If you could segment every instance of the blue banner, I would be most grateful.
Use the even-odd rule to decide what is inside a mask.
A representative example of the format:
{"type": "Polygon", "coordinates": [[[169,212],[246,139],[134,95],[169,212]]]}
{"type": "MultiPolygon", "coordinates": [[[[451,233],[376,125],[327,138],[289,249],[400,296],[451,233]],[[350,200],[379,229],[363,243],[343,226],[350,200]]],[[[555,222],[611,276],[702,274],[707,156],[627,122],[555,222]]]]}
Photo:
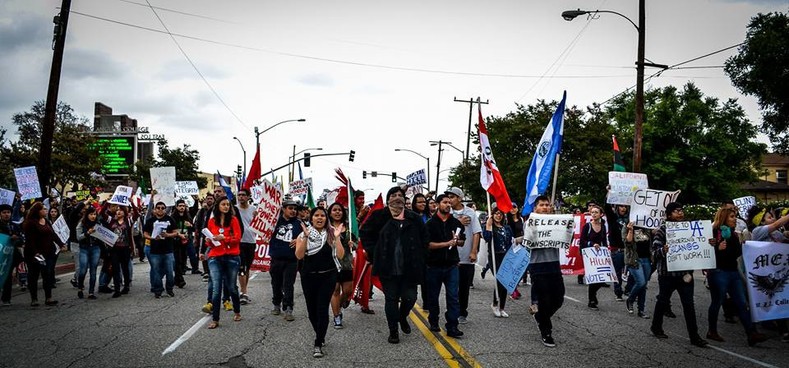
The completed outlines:
{"type": "Polygon", "coordinates": [[[4,285],[6,278],[9,276],[14,259],[14,254],[15,250],[13,245],[11,244],[9,235],[4,234],[0,234],[0,288],[4,285]]]}
{"type": "MultiPolygon", "coordinates": [[[[520,245],[513,245],[506,254],[501,265],[497,271],[496,279],[506,288],[509,294],[513,293],[527,268],[530,261],[530,250],[520,245]]],[[[507,296],[500,296],[503,298],[507,296]]]]}

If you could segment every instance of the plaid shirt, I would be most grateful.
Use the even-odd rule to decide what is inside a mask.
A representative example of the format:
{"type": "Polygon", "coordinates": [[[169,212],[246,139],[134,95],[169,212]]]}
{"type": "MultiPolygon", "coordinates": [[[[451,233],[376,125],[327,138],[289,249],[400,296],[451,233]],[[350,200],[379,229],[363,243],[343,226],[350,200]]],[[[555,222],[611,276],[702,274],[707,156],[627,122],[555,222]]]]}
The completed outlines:
{"type": "Polygon", "coordinates": [[[692,274],[692,271],[679,271],[669,272],[667,269],[667,262],[664,250],[664,246],[666,243],[666,227],[664,225],[655,231],[652,240],[652,253],[654,258],[654,262],[657,266],[657,271],[659,276],[681,277],[685,274],[692,274]]]}

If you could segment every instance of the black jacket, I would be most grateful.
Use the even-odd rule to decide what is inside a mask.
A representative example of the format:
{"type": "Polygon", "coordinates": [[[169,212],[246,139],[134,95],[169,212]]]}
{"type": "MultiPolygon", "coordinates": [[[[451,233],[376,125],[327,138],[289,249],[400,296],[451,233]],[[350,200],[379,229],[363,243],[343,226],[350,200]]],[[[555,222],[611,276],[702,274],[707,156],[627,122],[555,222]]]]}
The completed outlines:
{"type": "MultiPolygon", "coordinates": [[[[465,237],[464,228],[461,222],[450,214],[447,220],[443,221],[436,213],[426,224],[430,237],[428,242],[442,243],[453,239],[456,229],[460,229],[459,236],[465,237]]],[[[426,264],[432,267],[448,267],[459,264],[459,256],[457,247],[453,246],[451,250],[447,247],[435,249],[429,249],[426,264]]]]}
{"type": "Polygon", "coordinates": [[[403,274],[406,280],[413,284],[420,283],[424,277],[425,261],[429,239],[428,231],[419,214],[406,209],[402,228],[399,227],[398,221],[394,221],[388,208],[383,208],[372,212],[367,220],[360,230],[360,238],[363,246],[373,266],[372,273],[381,277],[388,277],[392,275],[392,260],[398,235],[403,248],[404,265],[403,274]]]}

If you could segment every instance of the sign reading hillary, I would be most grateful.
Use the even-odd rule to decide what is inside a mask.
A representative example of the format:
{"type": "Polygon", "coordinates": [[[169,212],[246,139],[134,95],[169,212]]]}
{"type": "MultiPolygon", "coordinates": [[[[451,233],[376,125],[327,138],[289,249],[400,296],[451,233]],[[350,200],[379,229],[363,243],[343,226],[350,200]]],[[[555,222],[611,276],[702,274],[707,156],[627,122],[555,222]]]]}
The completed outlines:
{"type": "Polygon", "coordinates": [[[665,221],[665,208],[667,204],[676,201],[681,191],[679,190],[671,192],[653,189],[637,189],[633,194],[629,219],[637,227],[656,229],[661,227],[665,221]]]}
{"type": "Polygon", "coordinates": [[[584,267],[585,271],[584,280],[585,284],[618,282],[615,272],[610,252],[607,247],[600,247],[598,250],[593,247],[589,247],[581,250],[583,255],[584,267]]]}
{"type": "Polygon", "coordinates": [[[648,189],[648,179],[646,174],[638,173],[610,171],[609,174],[609,183],[610,189],[607,196],[606,203],[612,204],[631,205],[633,198],[634,192],[640,189],[648,189]]]}
{"type": "Polygon", "coordinates": [[[523,245],[531,249],[540,248],[560,248],[564,250],[569,249],[572,240],[573,232],[573,214],[542,214],[532,213],[524,223],[524,232],[523,245]]]}
{"type": "Polygon", "coordinates": [[[753,322],[789,318],[789,247],[783,243],[747,241],[743,247],[743,257],[751,314],[753,322]]]}
{"type": "MultiPolygon", "coordinates": [[[[708,220],[702,221],[666,222],[666,243],[669,248],[666,256],[668,271],[678,271],[708,269],[712,269],[716,268],[716,260],[714,247],[710,245],[708,241],[712,238],[712,223],[708,220]]],[[[738,241],[736,234],[732,241],[738,241]]]]}

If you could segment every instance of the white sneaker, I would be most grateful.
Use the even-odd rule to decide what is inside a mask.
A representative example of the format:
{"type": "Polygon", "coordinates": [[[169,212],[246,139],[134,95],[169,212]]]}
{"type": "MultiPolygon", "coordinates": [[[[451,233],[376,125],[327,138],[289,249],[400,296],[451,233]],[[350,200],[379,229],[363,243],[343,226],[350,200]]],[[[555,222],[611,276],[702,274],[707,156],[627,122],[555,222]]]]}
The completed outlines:
{"type": "Polygon", "coordinates": [[[509,317],[508,312],[507,314],[504,310],[500,310],[500,317],[503,318],[507,318],[509,317]]]}
{"type": "Polygon", "coordinates": [[[495,317],[502,317],[502,313],[499,308],[495,305],[491,305],[491,307],[493,311],[495,317]]]}
{"type": "Polygon", "coordinates": [[[467,318],[468,317],[460,316],[458,319],[458,323],[460,324],[464,324],[468,323],[467,318]]]}

